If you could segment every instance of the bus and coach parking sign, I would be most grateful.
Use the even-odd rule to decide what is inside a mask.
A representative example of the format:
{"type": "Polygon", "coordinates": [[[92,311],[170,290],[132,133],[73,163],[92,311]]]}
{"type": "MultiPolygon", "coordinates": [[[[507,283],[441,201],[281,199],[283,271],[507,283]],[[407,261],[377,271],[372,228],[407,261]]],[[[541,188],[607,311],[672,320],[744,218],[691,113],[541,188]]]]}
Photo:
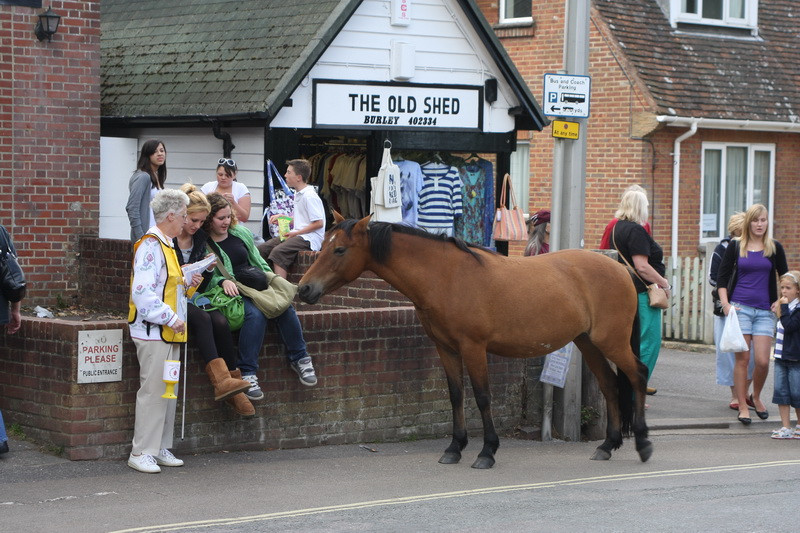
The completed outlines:
{"type": "Polygon", "coordinates": [[[591,80],[589,76],[559,74],[546,73],[544,77],[544,91],[543,106],[544,114],[548,116],[583,118],[589,118],[590,102],[590,92],[591,80]]]}

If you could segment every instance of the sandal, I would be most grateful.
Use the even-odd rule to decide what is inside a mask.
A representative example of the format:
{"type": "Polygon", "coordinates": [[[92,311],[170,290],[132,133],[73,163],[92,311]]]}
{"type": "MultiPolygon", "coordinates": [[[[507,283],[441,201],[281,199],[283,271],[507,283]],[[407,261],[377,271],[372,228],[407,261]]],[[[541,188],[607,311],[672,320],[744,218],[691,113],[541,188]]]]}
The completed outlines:
{"type": "Polygon", "coordinates": [[[732,400],[729,404],[729,408],[733,410],[738,411],[739,409],[739,405],[738,401],[732,400]]]}

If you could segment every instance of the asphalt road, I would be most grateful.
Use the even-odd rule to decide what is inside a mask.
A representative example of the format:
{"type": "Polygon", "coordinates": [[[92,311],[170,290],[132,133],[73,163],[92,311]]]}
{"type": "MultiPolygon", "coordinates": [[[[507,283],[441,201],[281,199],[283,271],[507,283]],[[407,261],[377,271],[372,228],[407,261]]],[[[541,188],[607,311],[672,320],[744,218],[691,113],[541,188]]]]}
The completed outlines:
{"type": "Polygon", "coordinates": [[[186,466],[147,476],[129,469],[122,461],[72,462],[41,453],[30,443],[12,442],[12,452],[0,459],[0,532],[202,531],[207,532],[302,531],[722,531],[795,531],[794,517],[800,485],[800,440],[775,441],[768,435],[778,424],[774,418],[745,428],[735,420],[735,412],[727,408],[728,390],[713,383],[713,355],[665,349],[652,379],[659,393],[649,398],[648,414],[655,451],[649,463],[641,463],[630,440],[607,463],[588,460],[598,443],[539,442],[503,438],[494,469],[482,472],[468,467],[481,447],[474,437],[459,465],[439,465],[437,461],[448,439],[323,447],[301,450],[225,453],[185,456],[186,466]]]}

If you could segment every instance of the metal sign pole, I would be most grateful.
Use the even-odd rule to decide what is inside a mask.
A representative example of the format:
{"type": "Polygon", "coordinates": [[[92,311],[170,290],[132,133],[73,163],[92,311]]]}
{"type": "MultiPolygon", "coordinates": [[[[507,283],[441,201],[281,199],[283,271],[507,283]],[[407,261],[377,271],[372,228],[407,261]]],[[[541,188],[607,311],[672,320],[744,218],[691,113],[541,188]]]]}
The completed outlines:
{"type": "MultiPolygon", "coordinates": [[[[551,251],[573,248],[584,248],[585,169],[587,126],[588,118],[577,118],[582,133],[577,140],[555,138],[552,191],[551,222],[551,251]]],[[[581,379],[582,358],[577,350],[573,350],[567,381],[563,389],[547,390],[549,386],[545,386],[545,402],[551,393],[555,408],[546,404],[543,411],[547,414],[553,412],[554,427],[563,438],[575,441],[580,440],[581,379]]],[[[590,1],[586,0],[565,0],[564,74],[579,75],[588,75],[590,1]]],[[[550,429],[548,420],[543,420],[542,436],[549,435],[550,429]]]]}

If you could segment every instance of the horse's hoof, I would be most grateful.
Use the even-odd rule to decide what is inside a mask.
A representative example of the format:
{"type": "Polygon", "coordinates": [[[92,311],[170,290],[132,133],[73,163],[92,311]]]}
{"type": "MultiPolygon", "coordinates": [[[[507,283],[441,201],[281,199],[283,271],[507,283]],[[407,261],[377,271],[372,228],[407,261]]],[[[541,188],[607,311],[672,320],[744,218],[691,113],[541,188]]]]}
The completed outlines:
{"type": "Polygon", "coordinates": [[[645,445],[638,450],[639,455],[642,462],[647,462],[651,456],[653,452],[653,448],[652,444],[648,441],[645,445]]]}
{"type": "Polygon", "coordinates": [[[607,451],[600,448],[597,448],[594,454],[592,455],[591,460],[599,460],[597,461],[603,460],[601,461],[609,460],[611,457],[611,453],[607,451]]]}
{"type": "Polygon", "coordinates": [[[478,457],[474,463],[471,466],[476,469],[487,469],[492,468],[495,463],[494,459],[490,457],[478,457]]]}
{"type": "Polygon", "coordinates": [[[439,460],[439,464],[456,464],[460,462],[461,457],[460,453],[449,452],[445,452],[439,460]]]}

